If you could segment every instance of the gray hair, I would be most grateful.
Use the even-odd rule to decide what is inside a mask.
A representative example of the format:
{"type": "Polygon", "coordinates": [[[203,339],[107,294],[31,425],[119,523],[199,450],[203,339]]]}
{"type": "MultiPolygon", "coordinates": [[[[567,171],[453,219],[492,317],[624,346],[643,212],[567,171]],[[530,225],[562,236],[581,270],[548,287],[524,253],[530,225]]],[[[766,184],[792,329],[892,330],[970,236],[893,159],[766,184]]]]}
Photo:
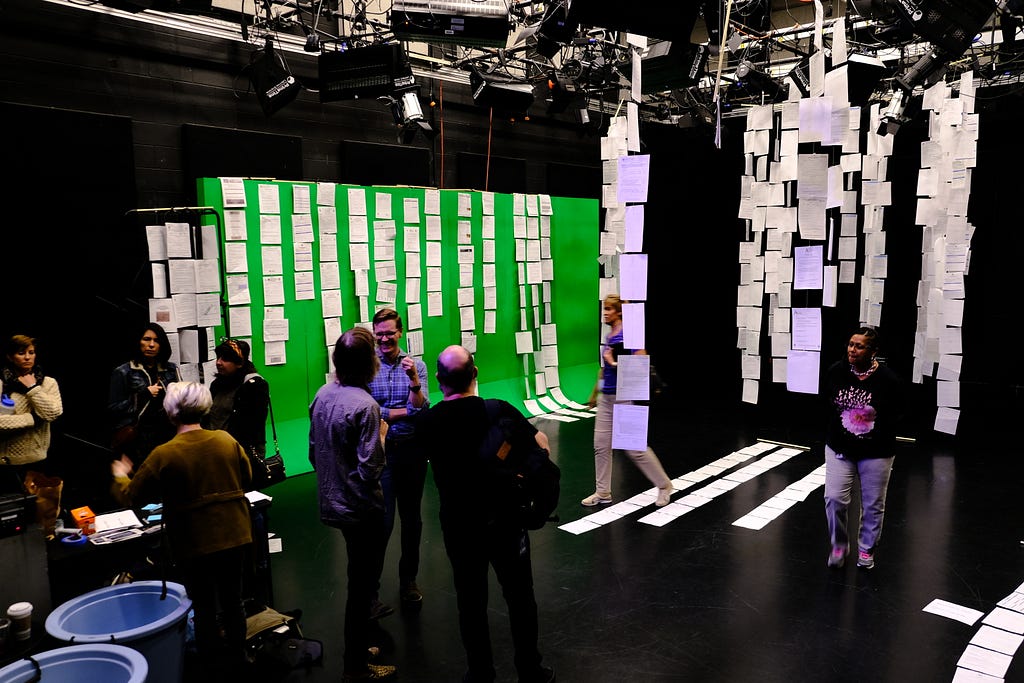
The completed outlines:
{"type": "Polygon", "coordinates": [[[208,413],[212,405],[212,397],[210,391],[205,385],[195,382],[173,382],[166,387],[166,393],[163,403],[164,409],[171,422],[177,425],[188,424],[198,424],[203,416],[208,413]]]}

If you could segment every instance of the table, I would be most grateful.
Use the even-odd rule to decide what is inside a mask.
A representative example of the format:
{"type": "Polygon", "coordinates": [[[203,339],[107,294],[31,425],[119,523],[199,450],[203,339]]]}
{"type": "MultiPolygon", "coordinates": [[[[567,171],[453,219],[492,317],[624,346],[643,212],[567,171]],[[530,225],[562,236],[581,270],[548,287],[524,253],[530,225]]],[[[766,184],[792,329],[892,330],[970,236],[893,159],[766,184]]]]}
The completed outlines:
{"type": "MultiPolygon", "coordinates": [[[[89,542],[79,545],[68,545],[58,540],[46,542],[51,603],[56,606],[85,593],[117,582],[124,571],[131,575],[129,580],[174,580],[174,566],[168,559],[168,549],[164,548],[162,527],[158,524],[145,528],[143,535],[132,539],[101,545],[89,542]]],[[[253,537],[251,571],[244,577],[243,596],[246,600],[268,606],[273,605],[273,589],[267,532],[270,521],[270,499],[261,499],[250,503],[253,537]]]]}

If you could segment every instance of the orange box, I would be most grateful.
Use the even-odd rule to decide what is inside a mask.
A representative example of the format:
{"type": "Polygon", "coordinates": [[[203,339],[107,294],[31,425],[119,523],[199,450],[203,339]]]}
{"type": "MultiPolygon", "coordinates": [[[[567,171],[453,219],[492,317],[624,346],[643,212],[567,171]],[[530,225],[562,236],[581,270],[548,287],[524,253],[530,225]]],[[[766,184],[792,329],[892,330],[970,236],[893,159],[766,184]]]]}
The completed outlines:
{"type": "Polygon", "coordinates": [[[72,516],[80,530],[87,535],[94,533],[96,531],[95,522],[95,515],[87,505],[83,507],[76,508],[71,511],[72,516]]]}

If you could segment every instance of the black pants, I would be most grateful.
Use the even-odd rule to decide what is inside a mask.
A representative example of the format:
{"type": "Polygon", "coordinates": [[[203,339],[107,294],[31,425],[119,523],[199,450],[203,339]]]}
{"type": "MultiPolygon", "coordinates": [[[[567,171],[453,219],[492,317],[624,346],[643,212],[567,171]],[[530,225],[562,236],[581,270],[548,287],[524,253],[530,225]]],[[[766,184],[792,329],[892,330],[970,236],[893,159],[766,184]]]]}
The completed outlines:
{"type": "Polygon", "coordinates": [[[248,556],[248,546],[244,545],[192,558],[182,563],[183,579],[194,613],[196,647],[201,656],[210,657],[223,655],[241,665],[243,658],[246,634],[246,621],[241,594],[244,562],[248,556]],[[223,626],[223,639],[219,633],[223,626]]]}
{"type": "Polygon", "coordinates": [[[468,670],[465,681],[475,683],[488,683],[495,680],[496,673],[494,668],[487,613],[488,591],[488,566],[493,567],[507,605],[514,650],[514,660],[519,680],[533,680],[539,672],[541,657],[537,647],[538,633],[537,607],[534,595],[528,533],[524,530],[487,527],[484,531],[459,528],[450,524],[443,527],[445,547],[452,565],[459,615],[460,632],[467,657],[468,670]]]}
{"type": "Polygon", "coordinates": [[[367,670],[368,650],[371,644],[369,635],[370,607],[379,587],[386,545],[386,538],[381,517],[377,516],[368,521],[339,524],[345,539],[348,559],[347,572],[348,585],[344,619],[344,674],[358,674],[367,670]]]}
{"type": "Polygon", "coordinates": [[[399,574],[400,583],[416,580],[420,559],[420,546],[422,534],[422,500],[427,470],[427,459],[425,453],[410,440],[389,439],[386,443],[386,464],[381,477],[381,481],[385,502],[386,545],[395,525],[396,511],[401,520],[399,574]]]}

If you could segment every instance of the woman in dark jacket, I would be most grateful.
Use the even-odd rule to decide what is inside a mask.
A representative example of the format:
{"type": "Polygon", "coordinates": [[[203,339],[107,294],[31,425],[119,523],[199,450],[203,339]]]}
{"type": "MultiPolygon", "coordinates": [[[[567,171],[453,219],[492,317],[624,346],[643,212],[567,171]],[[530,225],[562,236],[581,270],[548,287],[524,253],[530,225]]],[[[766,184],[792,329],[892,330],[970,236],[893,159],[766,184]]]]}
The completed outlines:
{"type": "Polygon", "coordinates": [[[215,348],[217,375],[210,385],[213,402],[211,410],[202,423],[207,429],[222,429],[234,436],[248,455],[254,452],[262,458],[266,453],[266,424],[269,407],[269,384],[257,371],[250,359],[250,345],[244,341],[228,338],[215,348]]]}
{"type": "Polygon", "coordinates": [[[144,327],[129,361],[114,368],[111,375],[108,404],[113,429],[112,448],[117,454],[125,454],[139,467],[153,448],[171,439],[175,433],[175,428],[168,420],[162,404],[167,385],[181,380],[178,366],[169,360],[172,350],[168,336],[159,324],[150,322],[144,327]]]}

